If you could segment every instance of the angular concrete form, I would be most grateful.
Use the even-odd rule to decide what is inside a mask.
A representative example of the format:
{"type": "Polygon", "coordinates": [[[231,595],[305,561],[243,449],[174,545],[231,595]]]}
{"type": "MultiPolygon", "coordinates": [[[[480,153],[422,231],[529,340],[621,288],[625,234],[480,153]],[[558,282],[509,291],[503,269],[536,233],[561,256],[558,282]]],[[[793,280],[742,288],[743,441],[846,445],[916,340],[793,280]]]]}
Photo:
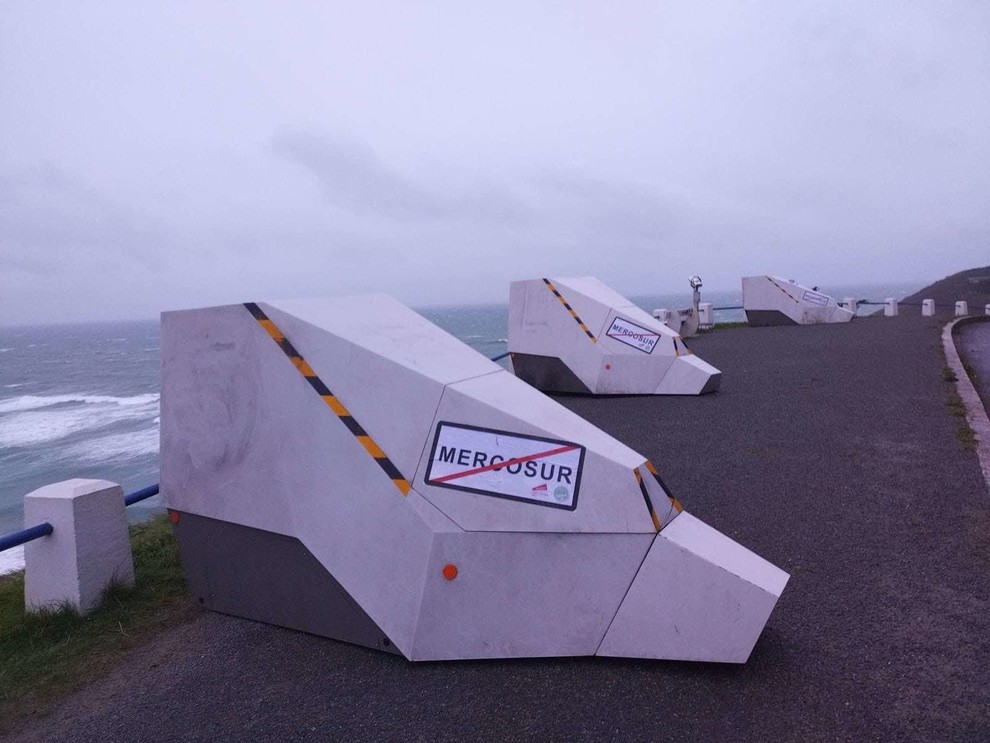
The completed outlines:
{"type": "Polygon", "coordinates": [[[786,574],[683,512],[646,459],[388,297],[377,295],[349,299],[271,302],[167,313],[162,318],[162,493],[172,516],[192,596],[207,608],[308,631],[420,660],[595,655],[745,662],[787,580],[786,574]]]}
{"type": "Polygon", "coordinates": [[[548,278],[511,282],[510,293],[508,345],[515,375],[538,389],[547,392],[598,394],[645,394],[696,395],[718,390],[722,373],[693,354],[678,333],[596,279],[584,278],[548,278]]]}
{"type": "Polygon", "coordinates": [[[28,610],[51,609],[67,604],[84,615],[98,605],[106,589],[114,582],[133,586],[134,572],[122,489],[118,484],[102,480],[74,479],[39,488],[27,495],[24,502],[24,518],[27,526],[48,522],[53,526],[52,535],[25,544],[25,603],[28,610]]]}
{"type": "Polygon", "coordinates": [[[742,277],[742,288],[743,306],[750,326],[761,326],[849,322],[856,313],[838,305],[834,298],[790,281],[776,277],[765,275],[742,277]]]}

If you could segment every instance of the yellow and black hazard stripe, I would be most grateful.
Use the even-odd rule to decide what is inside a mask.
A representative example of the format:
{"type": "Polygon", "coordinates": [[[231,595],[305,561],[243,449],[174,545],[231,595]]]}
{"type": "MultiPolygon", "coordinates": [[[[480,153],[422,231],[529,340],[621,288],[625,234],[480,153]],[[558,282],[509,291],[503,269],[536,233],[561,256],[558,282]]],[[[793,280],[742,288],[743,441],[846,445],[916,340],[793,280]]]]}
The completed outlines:
{"type": "Polygon", "coordinates": [[[785,289],[781,286],[772,278],[768,276],[768,280],[783,293],[790,299],[796,303],[799,303],[799,300],[793,296],[785,289]]]}
{"type": "Polygon", "coordinates": [[[646,466],[648,470],[653,476],[671,502],[675,510],[679,513],[683,511],[682,505],[679,502],[671,493],[672,493],[671,489],[667,486],[654,466],[650,461],[646,461],[646,466]]]}
{"type": "Polygon", "coordinates": [[[673,337],[673,343],[675,354],[678,358],[681,355],[680,348],[683,348],[685,355],[691,355],[694,353],[691,350],[680,336],[673,337]]]}
{"type": "Polygon", "coordinates": [[[339,399],[329,389],[279,329],[256,303],[244,303],[246,308],[266,332],[276,343],[306,380],[386,474],[401,493],[407,495],[411,487],[408,481],[366,431],[359,424],[339,399]]]}
{"type": "Polygon", "coordinates": [[[653,505],[642,476],[637,468],[634,473],[654,525],[656,531],[659,532],[661,528],[661,523],[653,505]]]}
{"type": "MultiPolygon", "coordinates": [[[[662,524],[651,499],[641,474],[638,469],[634,469],[634,473],[655,528],[658,533],[662,529],[662,524]]],[[[683,509],[679,501],[670,494],[670,490],[663,481],[656,469],[648,460],[645,465],[650,474],[652,474],[655,479],[667,496],[675,510],[680,513],[683,509]]]]}
{"type": "Polygon", "coordinates": [[[543,278],[544,283],[557,298],[573,318],[588,337],[595,343],[597,343],[597,338],[589,329],[548,278],[543,278]]]}

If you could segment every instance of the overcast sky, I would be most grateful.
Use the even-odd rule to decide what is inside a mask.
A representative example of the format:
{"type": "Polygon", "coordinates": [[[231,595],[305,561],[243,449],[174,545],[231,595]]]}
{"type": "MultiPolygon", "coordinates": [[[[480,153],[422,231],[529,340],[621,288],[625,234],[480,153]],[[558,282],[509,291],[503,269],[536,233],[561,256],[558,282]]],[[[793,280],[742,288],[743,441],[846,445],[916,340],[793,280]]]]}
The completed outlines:
{"type": "Polygon", "coordinates": [[[708,288],[737,289],[740,275],[771,272],[816,285],[935,279],[990,259],[990,2],[541,2],[294,2],[180,3],[0,1],[0,324],[155,316],[162,310],[252,300],[385,291],[412,305],[506,300],[509,280],[550,275],[595,275],[626,295],[684,290],[688,275],[699,273],[708,288]]]}

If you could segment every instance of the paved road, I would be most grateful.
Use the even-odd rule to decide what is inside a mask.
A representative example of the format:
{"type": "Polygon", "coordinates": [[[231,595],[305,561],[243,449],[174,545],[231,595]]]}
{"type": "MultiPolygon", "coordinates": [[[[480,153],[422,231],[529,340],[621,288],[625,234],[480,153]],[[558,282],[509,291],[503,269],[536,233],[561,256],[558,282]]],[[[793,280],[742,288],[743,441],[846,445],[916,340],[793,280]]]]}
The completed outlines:
{"type": "Polygon", "coordinates": [[[861,319],[842,326],[742,329],[716,332],[692,343],[697,353],[725,371],[722,391],[703,398],[562,398],[562,402],[660,464],[671,487],[691,512],[792,573],[792,579],[746,666],[588,659],[409,664],[398,657],[210,613],[134,652],[119,671],[67,700],[55,717],[24,728],[13,740],[516,740],[796,740],[807,741],[990,740],[990,500],[974,454],[962,448],[955,437],[958,420],[947,414],[939,336],[943,319],[911,316],[861,319]]]}
{"type": "Polygon", "coordinates": [[[990,321],[967,323],[957,328],[955,333],[957,350],[965,361],[975,373],[973,383],[986,408],[990,413],[990,321]]]}

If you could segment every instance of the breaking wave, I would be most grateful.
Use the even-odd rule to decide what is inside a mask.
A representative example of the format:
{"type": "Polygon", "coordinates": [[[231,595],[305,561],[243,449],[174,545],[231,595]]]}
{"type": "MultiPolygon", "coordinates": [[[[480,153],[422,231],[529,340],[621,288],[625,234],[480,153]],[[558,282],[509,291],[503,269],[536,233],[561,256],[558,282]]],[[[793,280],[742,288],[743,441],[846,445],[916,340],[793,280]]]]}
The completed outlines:
{"type": "Polygon", "coordinates": [[[0,447],[25,447],[54,442],[81,432],[94,432],[117,423],[139,424],[145,420],[150,426],[158,413],[159,396],[156,392],[126,397],[78,394],[52,395],[48,396],[26,395],[0,401],[0,447]]]}

